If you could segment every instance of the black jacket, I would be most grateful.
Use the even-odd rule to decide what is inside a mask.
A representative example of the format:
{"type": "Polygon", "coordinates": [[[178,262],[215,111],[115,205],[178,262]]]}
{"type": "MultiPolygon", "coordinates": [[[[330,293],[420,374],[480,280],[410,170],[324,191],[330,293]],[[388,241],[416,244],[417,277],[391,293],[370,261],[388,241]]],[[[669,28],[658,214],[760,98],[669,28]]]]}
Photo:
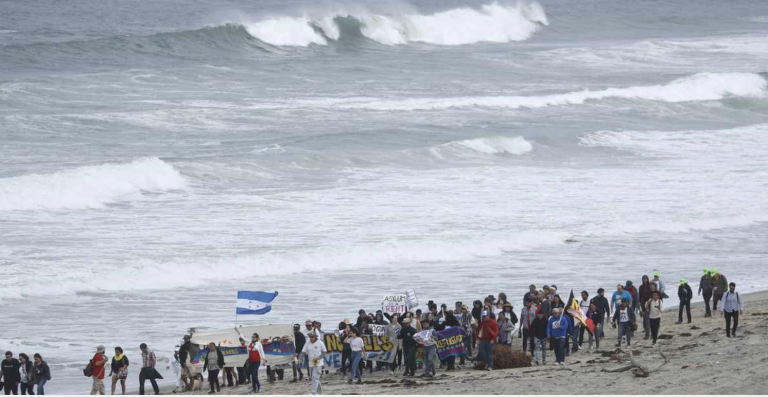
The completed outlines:
{"type": "Polygon", "coordinates": [[[685,284],[681,284],[678,289],[678,296],[681,302],[687,302],[691,300],[693,296],[693,294],[692,290],[689,285],[686,283],[685,284]]]}
{"type": "Polygon", "coordinates": [[[34,376],[36,380],[39,380],[44,378],[48,380],[51,380],[51,375],[50,370],[46,362],[45,361],[41,361],[39,365],[34,363],[33,367],[35,376],[34,376]]]}
{"type": "Polygon", "coordinates": [[[114,356],[113,357],[111,363],[111,373],[118,373],[123,366],[129,365],[129,361],[127,357],[127,356],[124,355],[122,360],[118,361],[117,362],[114,356]]]}
{"type": "Polygon", "coordinates": [[[590,302],[595,304],[597,308],[599,313],[603,316],[610,316],[610,305],[607,298],[603,296],[598,295],[593,298],[590,302]]]}
{"type": "Polygon", "coordinates": [[[21,364],[19,360],[15,358],[9,359],[4,359],[1,364],[2,368],[2,373],[4,380],[6,384],[15,384],[20,382],[20,370],[21,364]]]}
{"type": "Polygon", "coordinates": [[[191,340],[187,340],[185,343],[180,346],[179,351],[179,361],[182,365],[182,366],[186,365],[187,360],[189,353],[189,348],[191,344],[191,340]]]}
{"type": "Polygon", "coordinates": [[[403,339],[403,348],[415,348],[417,345],[416,341],[412,337],[417,333],[415,329],[409,325],[403,325],[400,334],[398,335],[398,339],[403,339]]]}
{"type": "MultiPolygon", "coordinates": [[[[225,362],[223,353],[220,348],[216,347],[217,355],[217,364],[219,368],[219,369],[223,369],[225,365],[225,362]]],[[[208,355],[209,357],[210,352],[210,350],[206,355],[204,361],[204,370],[207,370],[209,362],[208,355]]]]}
{"type": "Polygon", "coordinates": [[[542,317],[540,320],[537,316],[533,321],[531,327],[533,334],[536,338],[545,339],[547,336],[548,319],[546,317],[542,317]]]}
{"type": "Polygon", "coordinates": [[[296,350],[297,354],[301,352],[306,343],[306,337],[300,332],[294,332],[295,352],[296,350]]]}

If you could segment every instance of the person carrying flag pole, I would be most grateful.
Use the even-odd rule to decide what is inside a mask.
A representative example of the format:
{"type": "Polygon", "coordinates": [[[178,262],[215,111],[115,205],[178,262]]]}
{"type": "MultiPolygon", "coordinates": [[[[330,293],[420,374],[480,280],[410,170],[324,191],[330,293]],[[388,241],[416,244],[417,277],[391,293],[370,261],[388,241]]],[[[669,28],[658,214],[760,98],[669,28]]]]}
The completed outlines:
{"type": "Polygon", "coordinates": [[[576,330],[579,327],[586,327],[592,335],[594,334],[595,328],[595,323],[589,324],[589,319],[585,318],[585,315],[581,308],[581,305],[575,297],[572,288],[571,289],[567,303],[565,307],[566,311],[571,317],[573,320],[574,331],[572,335],[573,342],[572,349],[573,352],[577,352],[579,348],[578,346],[579,334],[576,330]]]}

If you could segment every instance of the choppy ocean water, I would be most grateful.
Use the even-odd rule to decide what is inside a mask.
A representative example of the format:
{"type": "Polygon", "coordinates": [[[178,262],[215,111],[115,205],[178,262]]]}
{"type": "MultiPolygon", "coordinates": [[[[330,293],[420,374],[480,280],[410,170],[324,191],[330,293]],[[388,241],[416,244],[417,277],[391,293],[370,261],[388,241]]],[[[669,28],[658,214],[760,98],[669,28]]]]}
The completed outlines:
{"type": "Polygon", "coordinates": [[[233,326],[236,289],[279,290],[274,312],[242,323],[301,321],[319,317],[327,328],[362,308],[375,309],[383,295],[415,288],[420,300],[467,301],[502,291],[518,297],[531,282],[592,291],[660,270],[670,287],[681,276],[695,282],[704,266],[715,266],[745,290],[767,287],[758,275],[766,266],[768,203],[768,3],[690,1],[667,4],[649,1],[433,2],[360,2],[122,1],[11,1],[0,3],[0,324],[0,349],[43,354],[52,365],[51,392],[87,392],[91,383],[79,373],[96,344],[124,347],[131,358],[138,356],[138,343],[147,342],[165,359],[188,326],[233,326]]]}

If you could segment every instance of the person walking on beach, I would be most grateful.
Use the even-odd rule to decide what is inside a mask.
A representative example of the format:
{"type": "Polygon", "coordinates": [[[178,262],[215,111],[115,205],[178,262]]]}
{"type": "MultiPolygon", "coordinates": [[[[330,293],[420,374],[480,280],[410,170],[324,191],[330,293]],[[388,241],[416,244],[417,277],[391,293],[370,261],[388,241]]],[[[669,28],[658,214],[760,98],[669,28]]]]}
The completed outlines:
{"type": "MultiPolygon", "coordinates": [[[[312,320],[309,319],[305,321],[305,328],[301,331],[305,339],[305,341],[309,341],[308,334],[314,331],[314,324],[312,320]]],[[[303,366],[306,367],[307,375],[307,379],[310,380],[310,367],[307,361],[306,356],[303,362],[303,366]]],[[[361,323],[363,318],[365,317],[365,311],[361,309],[360,311],[362,314],[358,318],[357,322],[361,323]]]]}
{"type": "Polygon", "coordinates": [[[397,338],[402,340],[403,351],[405,364],[405,371],[403,376],[410,377],[415,376],[416,366],[416,343],[413,337],[416,333],[416,329],[411,326],[411,321],[417,321],[407,317],[402,321],[403,325],[400,333],[397,338]]]}
{"type": "Polygon", "coordinates": [[[702,295],[705,303],[705,318],[713,316],[711,311],[710,302],[712,298],[713,292],[713,280],[709,268],[704,268],[704,273],[700,280],[698,291],[698,295],[702,295]]]}
{"type": "Polygon", "coordinates": [[[419,340],[423,347],[423,353],[424,357],[423,366],[424,374],[421,376],[426,376],[432,378],[436,374],[434,362],[436,355],[436,348],[435,331],[429,321],[426,320],[422,322],[422,330],[416,335],[421,338],[419,340]]]}
{"type": "Polygon", "coordinates": [[[639,294],[637,288],[633,284],[632,280],[627,280],[625,285],[624,290],[630,294],[631,298],[631,302],[630,306],[637,312],[639,312],[640,305],[639,300],[639,294]]]}
{"type": "Polygon", "coordinates": [[[129,360],[124,354],[122,347],[115,347],[115,356],[113,356],[111,363],[111,370],[109,375],[111,378],[111,394],[114,395],[116,390],[116,386],[119,380],[121,385],[122,395],[125,395],[126,383],[128,372],[129,360]]]}
{"type": "Polygon", "coordinates": [[[478,340],[479,356],[484,360],[487,372],[493,370],[493,348],[498,335],[498,326],[495,320],[490,317],[490,313],[487,311],[482,311],[481,320],[478,330],[478,340]]]}
{"type": "Polygon", "coordinates": [[[651,299],[646,302],[644,310],[648,319],[653,344],[657,344],[658,335],[663,307],[663,302],[661,298],[661,291],[653,291],[651,299]]]}
{"type": "Polygon", "coordinates": [[[535,298],[537,294],[537,290],[535,285],[531,284],[528,291],[524,295],[523,302],[524,306],[526,302],[531,299],[535,298]]]}
{"type": "Polygon", "coordinates": [[[20,371],[20,383],[19,383],[22,396],[23,395],[34,395],[34,373],[32,369],[33,365],[31,361],[28,356],[24,353],[19,353],[20,371]]]}
{"type": "Polygon", "coordinates": [[[93,382],[90,394],[94,395],[98,394],[105,395],[105,386],[103,380],[105,376],[105,366],[108,361],[108,359],[105,353],[105,348],[103,345],[99,345],[95,354],[91,361],[92,367],[92,375],[91,375],[93,382]]]}
{"type": "Polygon", "coordinates": [[[390,375],[394,376],[395,372],[393,372],[397,369],[398,365],[402,363],[402,354],[401,341],[397,337],[401,331],[402,327],[399,323],[399,315],[394,315],[391,319],[390,323],[387,327],[386,334],[389,339],[390,343],[393,345],[392,350],[395,354],[395,358],[390,365],[390,375]]]}
{"type": "Polygon", "coordinates": [[[51,380],[51,374],[50,369],[48,365],[42,358],[40,354],[36,353],[34,356],[34,363],[33,368],[34,374],[34,378],[37,385],[37,395],[45,395],[44,387],[47,382],[51,380]]]}
{"type": "Polygon", "coordinates": [[[596,306],[601,316],[602,321],[599,325],[599,337],[604,339],[605,335],[604,332],[605,322],[611,315],[611,311],[609,303],[605,296],[605,292],[604,288],[599,288],[597,291],[597,296],[594,297],[592,301],[596,306]]]}
{"type": "Polygon", "coordinates": [[[543,312],[539,310],[535,315],[535,316],[529,327],[529,331],[532,339],[531,344],[531,352],[536,364],[546,365],[548,332],[549,319],[545,317],[543,312]]]}
{"type": "Polygon", "coordinates": [[[626,338],[627,342],[627,346],[631,346],[631,334],[632,326],[635,322],[635,315],[634,311],[630,306],[631,302],[630,299],[623,299],[619,307],[617,307],[612,320],[613,326],[615,329],[618,325],[618,342],[616,346],[620,348],[623,338],[626,338]]]}
{"type": "Polygon", "coordinates": [[[570,326],[570,321],[568,316],[563,315],[560,308],[556,307],[552,309],[552,315],[548,321],[547,336],[553,341],[556,358],[556,363],[559,365],[564,365],[565,357],[565,348],[567,343],[568,333],[570,326]]]}
{"type": "Polygon", "coordinates": [[[724,294],[728,291],[729,285],[727,280],[725,276],[719,273],[716,267],[713,271],[713,311],[718,311],[718,303],[722,298],[724,294]]]}
{"type": "Polygon", "coordinates": [[[640,313],[643,320],[643,324],[644,338],[646,340],[650,338],[650,324],[648,314],[646,310],[647,303],[652,297],[652,292],[650,280],[648,276],[644,275],[642,278],[642,284],[639,289],[640,313]]]}
{"type": "Polygon", "coordinates": [[[678,321],[676,324],[683,324],[683,311],[685,307],[687,317],[687,321],[689,324],[692,322],[691,315],[691,308],[690,304],[693,296],[692,290],[685,279],[680,279],[680,284],[678,289],[679,307],[679,312],[678,321]]]}
{"type": "Polygon", "coordinates": [[[203,371],[208,371],[208,380],[210,388],[209,394],[215,394],[216,392],[220,392],[220,383],[218,378],[219,372],[225,366],[224,356],[221,350],[212,341],[208,345],[208,351],[204,358],[204,362],[203,371]]]}
{"type": "Polygon", "coordinates": [[[534,298],[525,301],[525,305],[520,316],[520,327],[518,332],[522,332],[522,349],[525,354],[528,343],[530,343],[530,353],[533,358],[535,350],[534,339],[534,335],[531,326],[536,318],[536,314],[538,310],[538,307],[534,305],[534,298]]]}
{"type": "Polygon", "coordinates": [[[362,378],[361,363],[364,359],[366,354],[364,343],[362,339],[359,335],[360,331],[356,328],[350,328],[349,336],[346,338],[351,352],[351,367],[350,376],[347,382],[351,384],[356,377],[358,384],[362,384],[362,378]]]}
{"type": "Polygon", "coordinates": [[[306,358],[309,364],[311,384],[310,389],[310,394],[315,395],[322,394],[322,387],[320,381],[324,364],[324,357],[327,353],[327,349],[323,342],[318,340],[318,335],[314,332],[308,333],[309,343],[306,343],[301,353],[301,356],[306,358]]]}
{"type": "MultiPolygon", "coordinates": [[[[597,325],[603,323],[603,315],[596,305],[593,300],[585,316],[586,319],[591,319],[593,323],[597,328],[597,325]]],[[[594,338],[595,346],[595,350],[599,349],[599,344],[600,339],[597,333],[598,331],[596,327],[594,333],[588,331],[588,347],[587,351],[589,352],[592,350],[593,340],[594,338]]],[[[583,331],[586,327],[582,327],[583,331]]]]}
{"type": "Polygon", "coordinates": [[[192,373],[191,368],[188,364],[188,359],[190,351],[191,343],[191,335],[184,335],[183,339],[178,351],[179,362],[181,366],[181,378],[185,385],[185,390],[190,390],[194,388],[194,378],[192,373]]]}
{"type": "Polygon", "coordinates": [[[632,299],[631,295],[625,290],[623,285],[617,284],[617,290],[613,294],[611,300],[611,312],[613,312],[621,305],[624,300],[626,300],[631,303],[632,299]]]}
{"type": "Polygon", "coordinates": [[[735,291],[736,284],[732,282],[729,285],[729,291],[724,294],[722,301],[722,307],[721,316],[725,316],[726,326],[726,331],[727,337],[736,337],[736,331],[738,326],[738,322],[740,314],[743,315],[744,303],[740,297],[739,293],[735,291]],[[733,326],[731,329],[731,321],[733,321],[733,326]]]}
{"type": "MultiPolygon", "coordinates": [[[[295,348],[296,355],[302,351],[304,346],[306,343],[306,338],[303,332],[301,332],[299,324],[294,324],[293,329],[295,348]]],[[[294,365],[299,367],[294,369],[294,380],[296,379],[298,374],[298,380],[303,380],[303,371],[300,366],[301,361],[296,359],[299,363],[294,365]]]]}
{"type": "Polygon", "coordinates": [[[0,373],[0,380],[3,380],[3,385],[5,396],[10,394],[17,395],[18,393],[18,385],[20,381],[20,370],[21,364],[18,359],[13,358],[13,353],[10,351],[5,351],[5,358],[0,365],[2,366],[0,373]]]}
{"type": "Polygon", "coordinates": [[[141,343],[140,347],[142,358],[142,366],[139,375],[139,394],[144,395],[145,380],[149,380],[156,395],[160,393],[156,380],[158,378],[163,379],[155,369],[156,361],[156,356],[154,352],[148,348],[148,347],[145,343],[141,343]]]}

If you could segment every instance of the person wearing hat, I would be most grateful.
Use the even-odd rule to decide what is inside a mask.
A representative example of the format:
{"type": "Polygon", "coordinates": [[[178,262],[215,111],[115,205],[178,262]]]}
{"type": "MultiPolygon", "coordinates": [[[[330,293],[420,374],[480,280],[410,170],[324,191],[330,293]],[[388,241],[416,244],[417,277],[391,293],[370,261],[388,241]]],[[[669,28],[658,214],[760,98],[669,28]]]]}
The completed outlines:
{"type": "Polygon", "coordinates": [[[189,390],[193,389],[194,379],[192,372],[191,366],[187,365],[191,344],[191,335],[184,335],[178,351],[179,361],[181,368],[181,379],[185,385],[185,390],[189,390]]]}
{"type": "MultiPolygon", "coordinates": [[[[309,319],[305,321],[305,328],[301,331],[305,339],[305,341],[309,341],[308,335],[309,333],[314,331],[314,324],[313,320],[309,319]]],[[[307,377],[308,381],[310,379],[309,372],[309,367],[305,357],[305,362],[304,360],[303,364],[307,369],[307,377]]]]}
{"type": "Polygon", "coordinates": [[[666,290],[664,282],[660,279],[660,271],[655,269],[653,273],[654,277],[652,283],[658,284],[657,285],[657,289],[661,292],[663,300],[669,297],[666,294],[666,290]]]}
{"type": "MultiPolygon", "coordinates": [[[[299,324],[294,324],[293,329],[295,352],[300,353],[303,349],[306,343],[306,338],[303,332],[302,332],[299,324]]],[[[298,380],[303,380],[303,372],[298,364],[295,359],[292,364],[293,374],[293,378],[292,382],[296,382],[298,378],[298,380]]],[[[297,353],[294,353],[294,357],[296,357],[297,353]]]]}
{"type": "Polygon", "coordinates": [[[693,296],[692,290],[685,279],[680,279],[680,284],[678,289],[679,307],[679,315],[677,324],[682,324],[683,320],[683,309],[685,308],[687,316],[688,323],[691,324],[691,308],[690,304],[693,296]]]}
{"type": "Polygon", "coordinates": [[[702,295],[702,291],[706,310],[705,314],[705,318],[712,316],[710,305],[710,300],[712,299],[713,291],[713,282],[711,273],[709,268],[704,268],[704,273],[700,280],[698,291],[698,295],[702,295]]]}
{"type": "Polygon", "coordinates": [[[718,303],[722,298],[724,294],[728,291],[728,282],[725,276],[720,273],[715,267],[712,271],[713,273],[713,306],[712,310],[717,312],[718,308],[718,303]]]}
{"type": "Polygon", "coordinates": [[[309,342],[305,344],[303,349],[300,354],[309,363],[309,370],[311,382],[310,390],[310,394],[315,395],[322,394],[322,387],[320,381],[324,364],[324,357],[328,352],[326,347],[323,342],[319,340],[317,333],[313,331],[308,333],[309,342]]]}
{"type": "Polygon", "coordinates": [[[493,370],[493,348],[498,336],[498,326],[495,320],[490,315],[489,311],[485,310],[481,314],[481,321],[478,327],[478,341],[479,356],[485,363],[487,372],[493,370]]]}
{"type": "Polygon", "coordinates": [[[553,341],[556,358],[556,363],[559,365],[564,365],[565,357],[565,350],[570,330],[572,328],[570,320],[568,316],[562,314],[562,309],[556,307],[552,309],[552,315],[548,321],[547,332],[547,336],[553,341]]]}
{"type": "Polygon", "coordinates": [[[96,348],[96,352],[91,361],[92,365],[92,375],[93,383],[90,395],[100,394],[101,395],[105,395],[105,386],[103,380],[105,376],[105,370],[108,359],[105,353],[105,346],[100,345],[96,348]]]}
{"type": "Polygon", "coordinates": [[[413,337],[416,333],[416,329],[411,325],[412,321],[411,317],[407,317],[402,320],[403,323],[401,331],[397,337],[398,339],[402,340],[403,352],[405,364],[405,371],[403,376],[411,377],[415,376],[416,366],[416,352],[417,344],[413,337]]]}

